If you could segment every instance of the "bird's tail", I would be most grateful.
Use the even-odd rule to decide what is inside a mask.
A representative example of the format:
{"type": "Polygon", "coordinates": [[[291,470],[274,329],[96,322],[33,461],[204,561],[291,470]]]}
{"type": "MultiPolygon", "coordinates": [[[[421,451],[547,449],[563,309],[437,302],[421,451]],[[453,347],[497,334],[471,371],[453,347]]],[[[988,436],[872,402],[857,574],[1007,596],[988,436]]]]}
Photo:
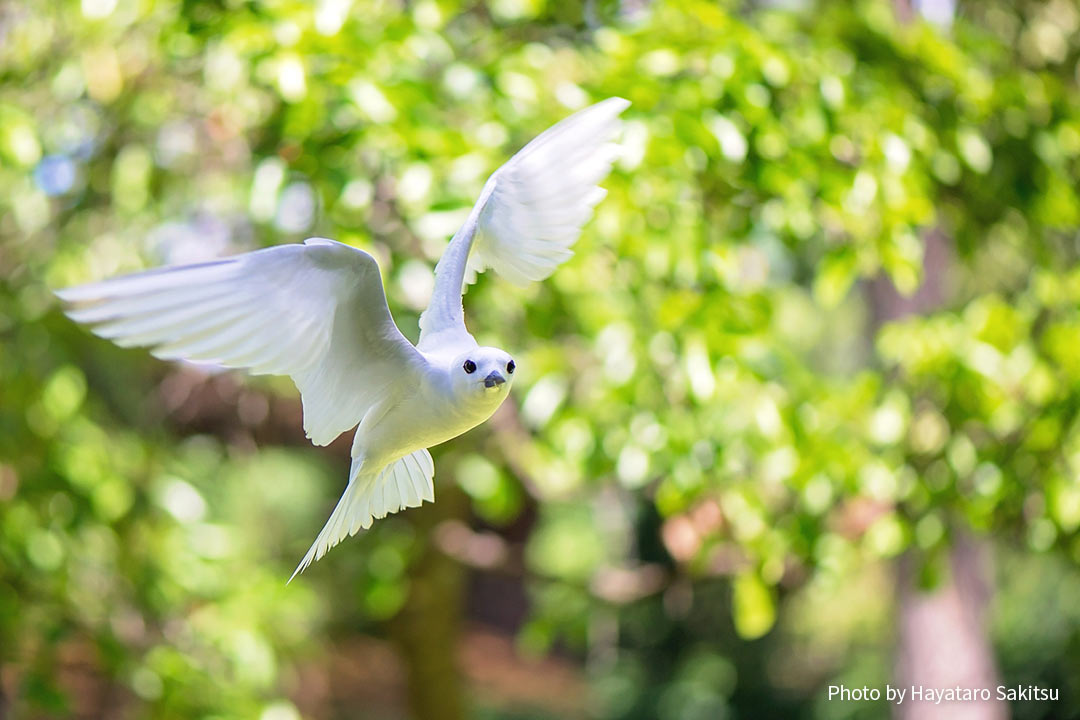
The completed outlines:
{"type": "Polygon", "coordinates": [[[354,535],[362,528],[368,529],[374,520],[409,507],[417,507],[424,501],[434,502],[433,462],[427,449],[420,449],[375,472],[359,472],[360,460],[354,457],[350,473],[349,484],[314,542],[290,578],[289,582],[346,537],[354,535]]]}

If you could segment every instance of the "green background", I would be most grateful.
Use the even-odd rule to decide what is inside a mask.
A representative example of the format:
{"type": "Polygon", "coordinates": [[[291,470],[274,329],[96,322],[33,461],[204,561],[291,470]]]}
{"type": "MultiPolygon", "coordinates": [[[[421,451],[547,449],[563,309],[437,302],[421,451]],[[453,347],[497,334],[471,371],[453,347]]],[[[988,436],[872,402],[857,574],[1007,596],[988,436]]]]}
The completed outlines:
{"type": "Polygon", "coordinates": [[[1059,688],[1060,702],[1013,704],[1016,718],[1080,718],[1080,196],[1080,6],[1075,2],[959,2],[951,22],[931,24],[906,2],[498,2],[41,0],[0,6],[0,718],[564,718],[883,717],[885,704],[828,702],[828,685],[894,685],[907,642],[934,642],[904,629],[905,607],[946,593],[973,566],[985,592],[963,603],[1001,683],[1059,688]],[[578,108],[615,94],[629,99],[621,157],[573,258],[548,281],[521,290],[488,272],[465,296],[467,321],[479,342],[509,349],[520,367],[511,399],[487,425],[434,450],[438,503],[391,517],[343,544],[287,588],[284,583],[345,485],[349,437],[318,450],[303,439],[298,396],[288,378],[252,378],[168,364],[95,338],[63,317],[50,289],[167,263],[192,261],[320,235],[363,247],[378,257],[394,318],[414,341],[435,261],[489,174],[535,134],[578,108]]]}

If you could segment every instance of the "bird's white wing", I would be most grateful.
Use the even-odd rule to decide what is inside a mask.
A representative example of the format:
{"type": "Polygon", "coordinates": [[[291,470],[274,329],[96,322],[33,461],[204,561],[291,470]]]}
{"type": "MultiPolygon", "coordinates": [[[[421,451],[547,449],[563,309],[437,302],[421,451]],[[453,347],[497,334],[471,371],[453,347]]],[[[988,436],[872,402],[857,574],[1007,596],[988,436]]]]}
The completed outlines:
{"type": "Polygon", "coordinates": [[[424,360],[398,329],[390,315],[377,263],[368,253],[327,239],[313,238],[303,244],[282,245],[212,262],[154,270],[57,291],[59,297],[72,305],[67,314],[77,321],[92,324],[95,333],[122,346],[151,346],[156,357],[204,362],[232,368],[245,368],[256,374],[291,375],[302,395],[305,431],[315,444],[325,445],[360,421],[367,409],[397,387],[410,387],[424,360]]]}
{"type": "Polygon", "coordinates": [[[421,318],[420,350],[438,346],[452,336],[466,335],[461,300],[466,278],[489,267],[519,286],[551,276],[557,266],[572,256],[571,248],[595,207],[607,192],[596,185],[607,176],[618,151],[613,142],[619,128],[619,115],[630,105],[626,99],[610,98],[578,112],[540,134],[490,177],[468,219],[451,241],[436,267],[436,284],[430,304],[421,318]]]}

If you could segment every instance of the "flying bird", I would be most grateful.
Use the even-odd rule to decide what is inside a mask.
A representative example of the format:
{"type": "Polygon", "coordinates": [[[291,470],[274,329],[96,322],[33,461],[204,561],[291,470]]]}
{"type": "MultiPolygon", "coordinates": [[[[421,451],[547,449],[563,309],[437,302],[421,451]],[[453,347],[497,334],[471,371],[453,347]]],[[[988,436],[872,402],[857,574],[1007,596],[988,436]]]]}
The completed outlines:
{"type": "Polygon", "coordinates": [[[366,252],[323,237],[259,250],[215,261],[157,269],[57,291],[73,320],[92,325],[92,332],[125,347],[148,346],[159,359],[199,361],[261,374],[290,375],[302,397],[305,435],[316,445],[326,445],[355,426],[347,488],[290,580],[340,542],[389,514],[434,500],[434,465],[428,448],[450,440],[487,420],[508,396],[516,368],[512,356],[500,348],[479,346],[464,324],[462,297],[469,281],[488,267],[517,285],[543,280],[572,255],[571,247],[606,191],[597,186],[609,173],[618,150],[614,143],[621,113],[631,104],[622,98],[610,98],[570,116],[539,135],[491,175],[462,227],[454,234],[436,267],[432,298],[420,318],[420,337],[415,346],[401,333],[390,314],[377,261],[366,252]]]}

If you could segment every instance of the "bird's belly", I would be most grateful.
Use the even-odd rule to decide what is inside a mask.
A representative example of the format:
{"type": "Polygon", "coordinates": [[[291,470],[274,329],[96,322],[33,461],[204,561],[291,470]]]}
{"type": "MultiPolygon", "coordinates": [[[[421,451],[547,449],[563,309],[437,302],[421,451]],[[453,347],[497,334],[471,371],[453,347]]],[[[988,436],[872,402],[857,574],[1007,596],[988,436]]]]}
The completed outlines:
{"type": "Polygon", "coordinates": [[[417,394],[407,399],[388,412],[379,423],[367,430],[358,443],[369,458],[382,460],[387,463],[420,449],[432,447],[459,436],[488,419],[498,407],[481,407],[464,409],[440,407],[441,403],[435,402],[423,395],[417,394]]]}

